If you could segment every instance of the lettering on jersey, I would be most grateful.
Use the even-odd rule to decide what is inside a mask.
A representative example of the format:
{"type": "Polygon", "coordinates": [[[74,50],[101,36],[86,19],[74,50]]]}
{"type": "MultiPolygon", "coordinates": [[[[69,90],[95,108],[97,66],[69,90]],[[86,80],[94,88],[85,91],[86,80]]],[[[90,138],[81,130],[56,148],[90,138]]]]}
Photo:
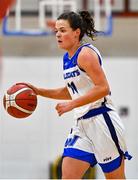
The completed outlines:
{"type": "Polygon", "coordinates": [[[75,70],[75,71],[65,73],[64,75],[64,79],[66,79],[74,77],[81,75],[80,74],[79,70],[75,70]]]}
{"type": "Polygon", "coordinates": [[[111,157],[105,157],[107,158],[103,159],[104,162],[108,161],[112,159],[111,157]]]}

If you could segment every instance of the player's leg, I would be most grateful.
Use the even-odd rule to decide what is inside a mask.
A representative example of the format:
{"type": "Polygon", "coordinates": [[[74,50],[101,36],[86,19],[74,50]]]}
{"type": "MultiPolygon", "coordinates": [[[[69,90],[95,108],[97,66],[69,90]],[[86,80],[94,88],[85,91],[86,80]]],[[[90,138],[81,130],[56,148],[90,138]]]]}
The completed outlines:
{"type": "Polygon", "coordinates": [[[68,157],[64,157],[63,159],[62,166],[62,179],[81,179],[85,173],[88,169],[90,165],[88,162],[83,161],[76,159],[68,157]]]}
{"type": "Polygon", "coordinates": [[[125,179],[125,175],[124,164],[124,159],[123,157],[120,167],[113,171],[109,173],[104,173],[104,174],[107,180],[108,179],[125,179]]]}
{"type": "Polygon", "coordinates": [[[104,174],[107,179],[112,179],[110,178],[118,179],[125,178],[124,167],[124,158],[131,159],[131,156],[128,154],[125,142],[124,133],[124,128],[119,117],[115,111],[108,111],[110,112],[94,117],[93,118],[91,124],[89,124],[89,129],[87,125],[89,122],[87,121],[83,121],[83,126],[85,130],[87,127],[87,135],[89,138],[94,137],[92,140],[94,147],[94,154],[96,159],[98,163],[101,167],[104,174]]]}
{"type": "Polygon", "coordinates": [[[93,152],[93,149],[91,141],[86,137],[83,129],[81,126],[81,122],[80,121],[76,123],[71,130],[71,131],[65,143],[64,151],[63,153],[62,172],[62,178],[65,179],[77,179],[82,178],[85,173],[89,167],[89,166],[94,167],[97,163],[95,156],[93,152]]]}

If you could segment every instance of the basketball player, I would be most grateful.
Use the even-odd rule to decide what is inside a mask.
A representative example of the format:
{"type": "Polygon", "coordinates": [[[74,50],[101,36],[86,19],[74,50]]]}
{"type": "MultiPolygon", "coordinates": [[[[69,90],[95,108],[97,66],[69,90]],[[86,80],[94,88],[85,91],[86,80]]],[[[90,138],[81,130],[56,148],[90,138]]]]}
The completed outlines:
{"type": "Polygon", "coordinates": [[[111,101],[111,91],[103,69],[102,57],[98,49],[91,44],[87,43],[82,44],[82,40],[85,35],[88,35],[93,41],[97,32],[94,27],[94,22],[90,15],[87,11],[81,11],[79,14],[72,12],[61,14],[57,19],[55,27],[56,37],[59,48],[63,49],[67,51],[64,55],[63,60],[63,70],[66,86],[58,89],[48,89],[38,88],[28,84],[32,88],[33,88],[38,95],[51,98],[70,100],[63,102],[57,104],[56,109],[59,115],[60,116],[69,111],[74,110],[75,123],[71,130],[66,142],[63,154],[62,173],[62,179],[77,179],[82,178],[85,173],[90,166],[93,167],[97,164],[99,164],[104,174],[107,179],[125,179],[124,160],[129,159],[132,157],[128,154],[124,137],[124,127],[111,101]]]}

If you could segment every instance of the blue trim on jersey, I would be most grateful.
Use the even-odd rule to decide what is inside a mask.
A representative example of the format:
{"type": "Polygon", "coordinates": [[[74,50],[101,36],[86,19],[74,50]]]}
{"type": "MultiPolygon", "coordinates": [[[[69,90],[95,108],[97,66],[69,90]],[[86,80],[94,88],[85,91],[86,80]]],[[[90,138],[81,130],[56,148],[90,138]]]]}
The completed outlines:
{"type": "Polygon", "coordinates": [[[91,48],[94,52],[95,51],[98,56],[100,65],[102,64],[102,60],[98,53],[97,52],[93,47],[94,46],[90,46],[92,45],[88,43],[86,44],[85,44],[78,48],[78,49],[75,53],[72,58],[69,58],[69,56],[68,52],[65,53],[63,57],[63,68],[64,70],[74,67],[78,64],[77,61],[78,56],[82,48],[85,47],[91,48]]]}
{"type": "Polygon", "coordinates": [[[120,167],[122,159],[120,156],[114,160],[110,162],[105,164],[106,163],[102,164],[104,163],[99,163],[99,164],[101,167],[104,173],[108,173],[111,172],[120,167]]]}
{"type": "MultiPolygon", "coordinates": [[[[98,49],[94,47],[92,46],[90,45],[92,44],[86,43],[88,44],[84,44],[83,48],[85,46],[85,47],[91,48],[94,52],[95,51],[95,52],[98,56],[100,65],[102,65],[102,60],[98,53],[97,54],[98,49]],[[95,48],[95,49],[94,50],[94,48],[95,48]],[[97,49],[97,52],[96,50],[97,49]]],[[[81,49],[82,49],[82,48],[81,48],[81,49]]]]}
{"type": "Polygon", "coordinates": [[[97,161],[94,154],[92,153],[86,152],[78,149],[72,148],[65,148],[63,153],[63,157],[69,157],[84,161],[90,163],[90,164],[92,167],[97,164],[97,161]]]}
{"type": "Polygon", "coordinates": [[[63,58],[63,69],[65,70],[76,66],[77,64],[74,57],[76,56],[74,56],[70,59],[69,60],[68,53],[66,53],[63,58]]]}
{"type": "Polygon", "coordinates": [[[101,106],[101,107],[93,109],[89,111],[83,116],[77,119],[78,120],[87,119],[91,117],[93,117],[97,115],[102,114],[106,112],[113,110],[105,106],[101,106]]]}

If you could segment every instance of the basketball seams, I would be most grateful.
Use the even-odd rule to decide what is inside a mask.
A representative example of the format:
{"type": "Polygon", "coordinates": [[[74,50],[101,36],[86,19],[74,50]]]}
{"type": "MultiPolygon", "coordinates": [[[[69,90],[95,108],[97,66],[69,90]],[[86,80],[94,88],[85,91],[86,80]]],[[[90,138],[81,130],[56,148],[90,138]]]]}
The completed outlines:
{"type": "Polygon", "coordinates": [[[16,101],[13,101],[13,103],[11,103],[11,106],[15,107],[19,110],[25,113],[27,113],[32,114],[33,112],[34,111],[30,111],[28,110],[23,108],[16,104],[16,101]]]}
{"type": "MultiPolygon", "coordinates": [[[[29,90],[30,90],[34,91],[28,87],[27,88],[23,88],[16,91],[16,92],[12,93],[12,95],[15,95],[15,98],[17,94],[21,94],[23,92],[29,90]]],[[[9,93],[9,95],[10,95],[10,94],[9,93]]]]}
{"type": "Polygon", "coordinates": [[[7,111],[8,107],[16,107],[17,109],[22,111],[26,113],[32,114],[33,112],[34,111],[30,111],[21,107],[18,105],[17,104],[15,100],[16,99],[12,99],[11,100],[10,95],[8,95],[9,97],[9,101],[7,98],[6,101],[6,109],[7,111]]]}
{"type": "MultiPolygon", "coordinates": [[[[7,111],[8,107],[12,106],[17,108],[17,109],[26,113],[32,114],[33,112],[34,111],[30,111],[19,106],[16,102],[16,97],[18,95],[25,91],[30,90],[32,89],[29,88],[23,88],[10,95],[7,93],[6,94],[6,109],[7,111]]],[[[29,99],[21,99],[22,100],[31,100],[29,99]]],[[[17,100],[21,100],[19,99],[17,99],[17,100]]]]}
{"type": "Polygon", "coordinates": [[[12,106],[11,105],[11,98],[14,99],[15,99],[15,98],[14,94],[10,95],[6,93],[5,96],[5,107],[7,111],[8,107],[12,106]]]}
{"type": "Polygon", "coordinates": [[[5,109],[8,113],[14,117],[19,118],[23,118],[27,117],[33,113],[36,107],[37,103],[37,97],[33,90],[31,88],[27,87],[17,87],[20,85],[14,85],[8,90],[7,91],[4,96],[3,101],[5,105],[4,104],[5,109]],[[24,104],[21,103],[25,102],[24,103],[24,104]],[[18,113],[19,110],[19,115],[18,113]],[[25,114],[20,114],[23,113],[25,114]],[[20,88],[22,89],[19,89],[20,88]]]}

